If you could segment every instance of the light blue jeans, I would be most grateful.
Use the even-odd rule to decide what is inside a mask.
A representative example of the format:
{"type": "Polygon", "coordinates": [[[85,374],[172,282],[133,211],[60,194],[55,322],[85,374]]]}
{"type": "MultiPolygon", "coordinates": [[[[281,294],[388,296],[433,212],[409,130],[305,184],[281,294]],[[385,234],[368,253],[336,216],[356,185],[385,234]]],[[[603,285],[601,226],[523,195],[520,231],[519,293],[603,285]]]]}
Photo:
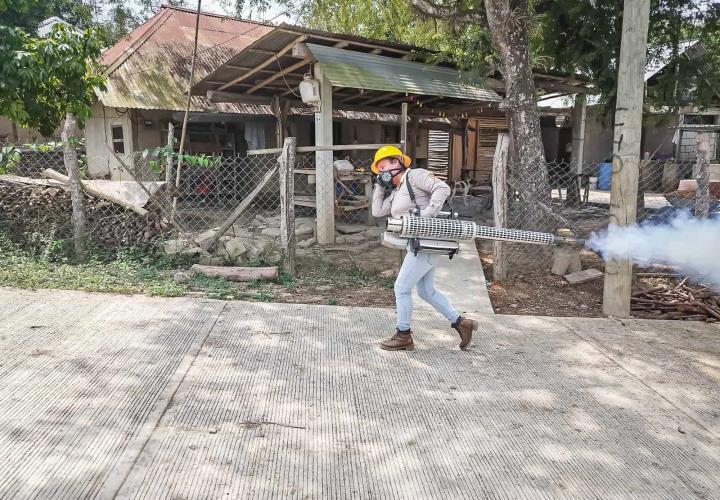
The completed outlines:
{"type": "Polygon", "coordinates": [[[434,289],[435,268],[438,258],[443,256],[437,254],[419,253],[415,256],[412,252],[408,252],[404,260],[394,286],[397,311],[397,329],[402,330],[409,330],[413,307],[412,298],[412,290],[416,287],[420,297],[431,305],[452,323],[456,322],[460,315],[451,305],[443,294],[434,289]]]}

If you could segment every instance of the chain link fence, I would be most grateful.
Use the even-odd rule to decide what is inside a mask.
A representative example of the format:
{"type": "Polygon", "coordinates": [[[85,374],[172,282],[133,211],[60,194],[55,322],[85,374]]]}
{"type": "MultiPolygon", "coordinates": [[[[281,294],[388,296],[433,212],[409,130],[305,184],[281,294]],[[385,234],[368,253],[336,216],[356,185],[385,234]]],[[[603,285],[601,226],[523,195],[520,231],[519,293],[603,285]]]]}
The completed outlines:
{"type": "MultiPolygon", "coordinates": [[[[270,263],[279,260],[280,198],[277,153],[243,156],[223,156],[185,155],[178,174],[178,155],[165,148],[149,151],[88,158],[80,143],[76,148],[85,190],[87,240],[91,248],[111,254],[119,248],[135,245],[165,243],[165,252],[200,255],[208,264],[237,263],[260,259],[270,263]],[[240,216],[234,217],[235,209],[263,182],[266,182],[240,216]],[[227,231],[218,237],[209,254],[206,245],[216,234],[217,228],[230,221],[227,231]]],[[[2,144],[0,160],[0,231],[15,243],[37,252],[46,252],[51,245],[56,252],[70,255],[73,241],[71,196],[62,177],[48,178],[48,168],[62,176],[66,175],[62,143],[39,146],[2,144]]],[[[335,162],[336,205],[335,214],[337,222],[366,224],[373,222],[370,216],[370,158],[343,157],[335,162]]],[[[298,154],[295,169],[296,228],[299,243],[315,236],[315,153],[298,154]]]]}
{"type": "MultiPolygon", "coordinates": [[[[585,164],[578,172],[577,167],[564,162],[547,162],[543,161],[521,171],[521,165],[508,164],[506,189],[507,199],[506,226],[510,228],[568,234],[567,230],[578,238],[587,238],[593,233],[607,228],[610,216],[610,206],[612,167],[610,162],[585,164]],[[542,186],[545,182],[545,187],[532,191],[527,186],[542,186]]],[[[639,166],[640,170],[637,203],[637,219],[639,224],[665,224],[677,216],[680,211],[690,211],[694,208],[695,198],[693,179],[694,173],[694,163],[669,160],[641,160],[639,166]]],[[[506,266],[509,277],[537,272],[548,273],[551,267],[553,251],[551,247],[517,244],[505,244],[506,266]]],[[[602,261],[587,251],[588,264],[602,268],[602,261]]],[[[485,213],[485,220],[493,220],[493,213],[485,213]]]]}

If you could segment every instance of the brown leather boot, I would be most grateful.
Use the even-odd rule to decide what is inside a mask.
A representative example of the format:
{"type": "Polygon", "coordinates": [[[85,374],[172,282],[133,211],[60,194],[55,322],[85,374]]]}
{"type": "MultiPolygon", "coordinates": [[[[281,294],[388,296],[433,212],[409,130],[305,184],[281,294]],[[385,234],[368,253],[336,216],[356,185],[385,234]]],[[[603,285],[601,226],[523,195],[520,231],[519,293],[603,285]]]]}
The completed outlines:
{"type": "Polygon", "coordinates": [[[412,338],[412,331],[410,330],[404,331],[396,330],[395,335],[389,339],[382,342],[381,343],[380,347],[385,350],[395,351],[400,350],[413,350],[414,346],[412,338]]]}
{"type": "Polygon", "coordinates": [[[466,318],[460,316],[454,324],[450,325],[459,333],[461,340],[459,347],[465,350],[471,341],[473,332],[479,328],[479,324],[477,321],[466,318]]]}

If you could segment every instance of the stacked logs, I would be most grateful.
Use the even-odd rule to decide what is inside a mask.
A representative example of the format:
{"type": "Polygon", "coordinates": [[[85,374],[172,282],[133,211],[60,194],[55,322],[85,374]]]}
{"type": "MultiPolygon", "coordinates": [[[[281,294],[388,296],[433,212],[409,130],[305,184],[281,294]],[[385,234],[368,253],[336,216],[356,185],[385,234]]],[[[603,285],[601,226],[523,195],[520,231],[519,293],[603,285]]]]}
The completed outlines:
{"type": "MultiPolygon", "coordinates": [[[[37,235],[51,236],[54,240],[66,240],[72,237],[72,229],[71,222],[72,208],[70,193],[61,187],[33,184],[4,180],[0,180],[0,228],[6,231],[17,242],[21,244],[29,243],[37,235]]],[[[85,193],[87,228],[92,241],[101,248],[108,249],[149,241],[157,238],[163,233],[162,212],[157,200],[152,200],[144,207],[148,212],[144,217],[126,208],[85,193]]]]}
{"type": "Polygon", "coordinates": [[[704,286],[692,287],[687,284],[687,278],[676,286],[670,285],[659,285],[651,288],[638,290],[633,293],[631,299],[631,309],[634,316],[644,318],[715,322],[720,320],[720,294],[709,287],[704,286]]]}

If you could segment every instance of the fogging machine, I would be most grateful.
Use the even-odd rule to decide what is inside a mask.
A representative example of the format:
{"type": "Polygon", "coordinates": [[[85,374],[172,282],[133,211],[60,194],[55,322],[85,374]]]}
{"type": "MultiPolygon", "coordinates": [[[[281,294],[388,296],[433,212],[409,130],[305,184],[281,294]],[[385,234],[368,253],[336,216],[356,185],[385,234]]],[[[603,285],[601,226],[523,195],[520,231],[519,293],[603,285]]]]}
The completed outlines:
{"type": "Polygon", "coordinates": [[[477,238],[518,243],[523,243],[539,245],[549,245],[560,244],[584,246],[584,240],[579,238],[560,236],[549,233],[521,230],[479,225],[471,221],[458,220],[456,212],[441,212],[437,218],[420,217],[415,215],[404,215],[399,218],[388,218],[386,225],[386,231],[383,236],[383,244],[388,247],[406,249],[414,253],[434,253],[448,255],[451,259],[459,250],[459,242],[463,240],[472,240],[477,238]]]}

